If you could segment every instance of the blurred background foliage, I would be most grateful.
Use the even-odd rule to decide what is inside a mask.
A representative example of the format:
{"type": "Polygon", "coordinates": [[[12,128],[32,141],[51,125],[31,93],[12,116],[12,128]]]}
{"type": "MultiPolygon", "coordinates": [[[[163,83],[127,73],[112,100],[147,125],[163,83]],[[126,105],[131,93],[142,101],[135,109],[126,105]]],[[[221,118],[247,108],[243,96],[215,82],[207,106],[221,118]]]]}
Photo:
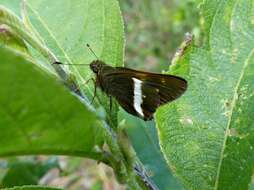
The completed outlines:
{"type": "Polygon", "coordinates": [[[126,66],[133,68],[158,72],[162,70],[168,70],[168,67],[177,48],[183,40],[185,32],[192,32],[195,36],[196,41],[198,43],[201,35],[198,6],[200,1],[194,0],[187,0],[183,1],[175,0],[155,0],[157,1],[149,0],[138,1],[132,0],[120,0],[120,4],[125,22],[126,41],[125,62],[126,66]]]}
{"type": "MultiPolygon", "coordinates": [[[[196,43],[201,43],[202,35],[198,6],[201,0],[187,0],[183,1],[175,0],[144,0],[140,1],[132,0],[119,0],[120,6],[123,14],[125,25],[126,44],[125,53],[125,65],[128,67],[148,71],[159,72],[167,70],[177,48],[183,40],[185,32],[190,32],[194,34],[196,43]]],[[[112,170],[103,164],[99,164],[94,161],[80,158],[45,156],[35,156],[33,157],[26,157],[12,158],[0,162],[0,188],[5,187],[11,187],[15,185],[36,184],[54,186],[72,190],[83,190],[87,189],[92,190],[118,190],[125,189],[125,187],[117,183],[114,177],[112,170]]],[[[121,127],[126,127],[129,136],[138,155],[148,172],[150,176],[161,190],[168,190],[172,189],[177,190],[183,189],[177,180],[170,172],[160,151],[154,122],[146,123],[121,111],[119,115],[121,127]]]]}

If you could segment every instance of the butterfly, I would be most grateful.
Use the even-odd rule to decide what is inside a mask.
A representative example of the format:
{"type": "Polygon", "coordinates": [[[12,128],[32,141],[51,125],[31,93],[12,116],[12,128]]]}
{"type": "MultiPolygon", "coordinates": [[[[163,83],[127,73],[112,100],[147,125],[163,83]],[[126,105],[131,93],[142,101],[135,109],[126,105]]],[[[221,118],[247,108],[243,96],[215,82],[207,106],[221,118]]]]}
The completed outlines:
{"type": "MultiPolygon", "coordinates": [[[[147,72],[140,71],[123,67],[113,67],[109,65],[98,59],[93,61],[89,64],[90,68],[95,75],[95,89],[98,87],[111,98],[112,97],[116,99],[119,104],[125,111],[146,121],[153,119],[153,115],[158,107],[165,104],[169,103],[178,98],[186,91],[187,87],[187,81],[180,77],[172,75],[162,74],[147,72]]],[[[60,62],[56,62],[56,64],[61,64],[60,62]]]]}
{"type": "Polygon", "coordinates": [[[187,88],[187,81],[181,77],[170,75],[153,73],[140,71],[127,68],[123,67],[114,67],[110,66],[99,60],[96,60],[90,63],[90,69],[94,72],[96,76],[95,83],[96,87],[98,87],[110,97],[114,97],[123,109],[129,113],[133,115],[141,118],[144,120],[149,120],[153,119],[153,115],[158,107],[174,100],[181,96],[185,92],[187,88]]]}

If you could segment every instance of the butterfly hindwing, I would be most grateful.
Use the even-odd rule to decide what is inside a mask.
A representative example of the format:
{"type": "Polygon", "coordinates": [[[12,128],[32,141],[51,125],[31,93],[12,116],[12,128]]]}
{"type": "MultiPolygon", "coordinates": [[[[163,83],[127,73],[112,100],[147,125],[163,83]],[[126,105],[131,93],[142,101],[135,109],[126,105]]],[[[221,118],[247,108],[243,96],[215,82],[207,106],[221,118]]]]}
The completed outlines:
{"type": "Polygon", "coordinates": [[[133,115],[138,116],[139,116],[133,105],[134,100],[133,93],[134,88],[132,79],[129,77],[123,77],[119,75],[114,76],[113,74],[114,77],[109,76],[104,78],[104,82],[102,83],[104,90],[109,96],[113,96],[124,110],[133,115]]]}

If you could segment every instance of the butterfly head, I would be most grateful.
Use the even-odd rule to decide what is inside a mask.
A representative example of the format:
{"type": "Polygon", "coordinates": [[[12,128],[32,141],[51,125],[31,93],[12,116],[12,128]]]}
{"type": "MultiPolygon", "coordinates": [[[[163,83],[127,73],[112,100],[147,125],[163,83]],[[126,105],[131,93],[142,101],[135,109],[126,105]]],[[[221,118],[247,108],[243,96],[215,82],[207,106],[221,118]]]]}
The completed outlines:
{"type": "Polygon", "coordinates": [[[90,68],[96,75],[100,70],[101,68],[104,63],[103,62],[99,60],[94,60],[96,61],[92,61],[90,64],[90,68]]]}

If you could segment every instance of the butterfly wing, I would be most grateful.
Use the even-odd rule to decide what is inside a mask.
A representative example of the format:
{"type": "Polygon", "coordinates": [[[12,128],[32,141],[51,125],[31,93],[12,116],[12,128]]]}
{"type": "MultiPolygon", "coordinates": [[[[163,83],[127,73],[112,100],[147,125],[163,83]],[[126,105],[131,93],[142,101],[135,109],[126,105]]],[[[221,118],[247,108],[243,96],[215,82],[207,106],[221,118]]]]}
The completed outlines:
{"type": "Polygon", "coordinates": [[[141,117],[145,120],[149,120],[153,118],[153,114],[159,106],[165,104],[174,100],[181,96],[187,88],[187,81],[179,77],[171,75],[158,74],[139,71],[134,70],[120,67],[118,67],[110,72],[103,72],[103,80],[102,84],[107,94],[114,97],[125,110],[133,115],[141,117]]]}
{"type": "Polygon", "coordinates": [[[115,76],[113,75],[104,78],[104,85],[105,91],[109,96],[113,96],[124,110],[131,114],[135,116],[139,116],[134,107],[133,106],[133,82],[131,78],[122,76],[116,74],[115,76]]]}

